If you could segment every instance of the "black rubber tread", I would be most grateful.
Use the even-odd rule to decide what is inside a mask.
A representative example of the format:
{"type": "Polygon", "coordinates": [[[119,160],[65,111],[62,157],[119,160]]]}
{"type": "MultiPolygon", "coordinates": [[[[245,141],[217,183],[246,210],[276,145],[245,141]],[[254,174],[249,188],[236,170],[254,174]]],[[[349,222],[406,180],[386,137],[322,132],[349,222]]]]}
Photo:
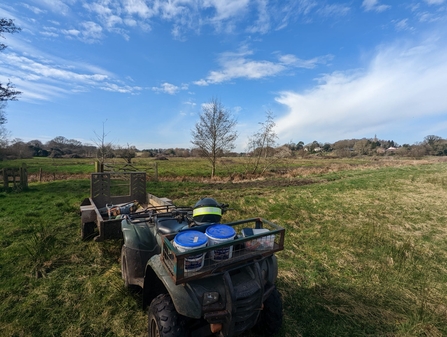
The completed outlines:
{"type": "Polygon", "coordinates": [[[92,222],[86,222],[88,223],[83,223],[81,226],[81,239],[85,241],[87,240],[91,240],[95,235],[96,223],[92,222]]]}
{"type": "Polygon", "coordinates": [[[138,293],[142,290],[140,286],[134,284],[130,284],[129,281],[129,275],[127,262],[127,258],[124,251],[124,246],[122,246],[121,255],[121,272],[122,278],[124,281],[124,287],[129,291],[132,293],[138,293]]]}
{"type": "Polygon", "coordinates": [[[127,273],[127,262],[126,257],[124,251],[124,246],[122,246],[121,253],[121,271],[122,279],[124,280],[124,284],[125,288],[129,288],[128,276],[127,273]]]}
{"type": "Polygon", "coordinates": [[[276,334],[280,331],[282,325],[283,317],[283,307],[282,298],[280,293],[275,286],[269,297],[265,300],[263,309],[260,315],[259,320],[257,324],[255,329],[260,335],[267,336],[272,336],[276,334]]]}
{"type": "Polygon", "coordinates": [[[169,294],[160,294],[150,304],[148,312],[148,337],[186,337],[187,333],[178,314],[175,309],[173,302],[169,294]],[[154,327],[155,331],[151,328],[154,327]]]}

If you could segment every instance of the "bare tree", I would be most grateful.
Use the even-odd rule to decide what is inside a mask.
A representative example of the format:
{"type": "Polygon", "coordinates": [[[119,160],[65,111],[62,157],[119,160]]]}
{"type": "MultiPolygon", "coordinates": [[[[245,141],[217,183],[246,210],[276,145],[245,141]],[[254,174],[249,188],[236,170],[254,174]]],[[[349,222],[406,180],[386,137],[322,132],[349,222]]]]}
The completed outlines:
{"type": "MultiPolygon", "coordinates": [[[[16,90],[13,84],[9,81],[5,85],[0,82],[0,139],[3,139],[2,143],[6,139],[7,133],[6,129],[2,125],[6,123],[6,116],[4,110],[6,106],[6,101],[12,101],[17,100],[17,98],[21,93],[20,91],[16,90]]],[[[0,37],[4,39],[3,33],[11,33],[19,32],[21,29],[15,26],[14,22],[10,19],[0,18],[0,37]]],[[[2,51],[7,47],[4,43],[0,43],[0,51],[2,51]]],[[[1,143],[0,147],[2,147],[1,143]]]]}
{"type": "Polygon", "coordinates": [[[234,130],[236,125],[236,120],[232,118],[230,111],[226,110],[220,101],[214,98],[209,103],[202,105],[202,112],[200,116],[200,120],[192,131],[192,135],[193,139],[191,143],[201,150],[201,155],[205,157],[210,161],[212,169],[211,173],[211,177],[215,177],[217,158],[221,157],[226,153],[234,149],[235,147],[234,143],[237,138],[237,132],[234,130]]]}
{"type": "Polygon", "coordinates": [[[4,126],[0,124],[0,162],[6,154],[5,151],[8,145],[8,139],[9,133],[4,126]]]}
{"type": "Polygon", "coordinates": [[[6,123],[7,119],[6,121],[6,116],[4,112],[4,108],[6,107],[6,102],[0,101],[0,126],[1,126],[6,123]]]}
{"type": "Polygon", "coordinates": [[[266,111],[266,118],[265,122],[260,122],[260,129],[249,138],[248,145],[248,151],[249,155],[247,158],[247,170],[254,174],[260,169],[262,175],[270,165],[271,166],[279,157],[274,154],[277,154],[275,150],[276,146],[277,146],[276,141],[278,137],[274,130],[275,125],[273,113],[270,111],[266,111]]]}
{"type": "Polygon", "coordinates": [[[101,166],[104,165],[105,159],[110,157],[113,153],[113,146],[111,142],[107,142],[106,139],[108,133],[105,132],[105,124],[107,120],[103,122],[102,133],[103,134],[97,134],[95,131],[96,140],[94,140],[94,144],[96,145],[97,149],[97,158],[101,166]]]}
{"type": "Polygon", "coordinates": [[[137,150],[135,146],[131,146],[130,144],[127,144],[127,147],[120,147],[119,145],[115,151],[118,157],[122,158],[127,162],[125,163],[130,164],[132,163],[132,159],[136,157],[136,154],[137,150]]]}
{"type": "MultiPolygon", "coordinates": [[[[6,85],[0,84],[0,102],[5,102],[11,100],[17,100],[17,96],[21,94],[21,91],[14,90],[14,86],[10,81],[6,85]]],[[[3,33],[15,33],[21,31],[20,27],[16,27],[14,23],[11,19],[0,18],[0,38],[4,38],[3,33]]],[[[8,46],[0,42],[0,51],[3,51],[8,46]]],[[[0,106],[0,110],[4,108],[4,104],[0,106]]],[[[3,123],[6,121],[3,115],[3,123]]]]}
{"type": "Polygon", "coordinates": [[[371,146],[371,141],[365,138],[359,140],[357,140],[354,145],[353,148],[359,155],[366,155],[370,154],[371,146]]]}
{"type": "Polygon", "coordinates": [[[15,86],[10,82],[9,82],[5,85],[4,86],[1,82],[0,85],[0,102],[12,101],[16,101],[18,96],[22,93],[19,91],[15,90],[15,86]]]}
{"type": "Polygon", "coordinates": [[[28,158],[32,158],[32,152],[27,144],[22,141],[22,140],[18,138],[11,140],[8,150],[9,153],[12,158],[21,159],[28,158]]]}
{"type": "MultiPolygon", "coordinates": [[[[14,33],[22,31],[20,30],[22,29],[16,26],[15,27],[14,21],[11,19],[0,18],[0,37],[4,38],[3,33],[14,33]]],[[[8,47],[5,44],[1,43],[0,44],[0,51],[1,51],[8,47]]]]}

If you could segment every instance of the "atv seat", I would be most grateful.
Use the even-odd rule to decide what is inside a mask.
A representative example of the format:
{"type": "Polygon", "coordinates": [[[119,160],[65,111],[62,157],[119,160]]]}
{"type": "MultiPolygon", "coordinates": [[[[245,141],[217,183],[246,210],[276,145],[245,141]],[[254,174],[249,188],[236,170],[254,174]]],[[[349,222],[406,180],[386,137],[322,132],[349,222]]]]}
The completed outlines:
{"type": "Polygon", "coordinates": [[[188,227],[188,223],[186,221],[182,222],[180,222],[176,219],[170,218],[158,218],[156,222],[156,226],[157,232],[164,235],[176,233],[182,229],[188,227]]]}

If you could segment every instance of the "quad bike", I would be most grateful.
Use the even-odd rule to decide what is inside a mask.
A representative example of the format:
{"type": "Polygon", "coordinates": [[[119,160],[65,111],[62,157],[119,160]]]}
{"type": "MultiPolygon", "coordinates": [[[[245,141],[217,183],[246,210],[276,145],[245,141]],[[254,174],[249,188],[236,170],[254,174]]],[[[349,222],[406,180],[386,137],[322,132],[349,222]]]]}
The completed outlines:
{"type": "Polygon", "coordinates": [[[282,323],[282,303],[281,296],[275,285],[278,270],[277,261],[274,253],[283,249],[285,229],[259,217],[221,224],[221,216],[227,209],[228,205],[221,204],[210,198],[203,198],[193,207],[178,207],[171,205],[148,208],[144,211],[124,216],[121,225],[124,241],[121,254],[121,272],[126,288],[142,288],[143,304],[148,310],[148,333],[149,337],[210,336],[236,336],[250,329],[257,329],[260,335],[272,336],[279,331],[282,323]],[[211,236],[212,230],[223,230],[234,233],[220,237],[211,236]]]}

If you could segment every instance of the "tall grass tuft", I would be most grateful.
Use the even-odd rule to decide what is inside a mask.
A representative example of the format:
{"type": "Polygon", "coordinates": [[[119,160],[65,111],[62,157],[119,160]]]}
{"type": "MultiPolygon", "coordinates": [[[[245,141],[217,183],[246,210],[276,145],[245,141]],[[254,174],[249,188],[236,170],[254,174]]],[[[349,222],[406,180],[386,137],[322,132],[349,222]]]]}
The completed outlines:
{"type": "Polygon", "coordinates": [[[28,241],[24,243],[24,246],[29,255],[29,262],[31,266],[31,272],[36,278],[45,277],[50,270],[54,261],[54,250],[57,241],[55,236],[45,225],[40,225],[37,230],[37,232],[33,233],[31,237],[28,241]]]}

